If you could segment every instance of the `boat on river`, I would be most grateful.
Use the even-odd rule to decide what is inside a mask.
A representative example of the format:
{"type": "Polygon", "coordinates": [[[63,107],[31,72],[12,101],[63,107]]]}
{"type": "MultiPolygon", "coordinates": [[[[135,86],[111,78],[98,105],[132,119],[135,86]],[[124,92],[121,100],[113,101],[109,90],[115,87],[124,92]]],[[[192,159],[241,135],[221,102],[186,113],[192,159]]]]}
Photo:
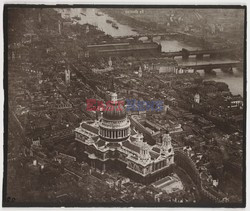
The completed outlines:
{"type": "Polygon", "coordinates": [[[108,19],[108,20],[105,21],[110,24],[114,22],[112,21],[108,19]]]}
{"type": "Polygon", "coordinates": [[[112,27],[116,29],[120,29],[119,28],[116,23],[112,23],[112,27]]]}
{"type": "Polygon", "coordinates": [[[96,15],[99,16],[103,16],[103,13],[100,12],[96,12],[96,15]]]}
{"type": "Polygon", "coordinates": [[[73,17],[72,18],[72,19],[79,20],[81,20],[81,17],[79,16],[75,16],[73,17]]]}

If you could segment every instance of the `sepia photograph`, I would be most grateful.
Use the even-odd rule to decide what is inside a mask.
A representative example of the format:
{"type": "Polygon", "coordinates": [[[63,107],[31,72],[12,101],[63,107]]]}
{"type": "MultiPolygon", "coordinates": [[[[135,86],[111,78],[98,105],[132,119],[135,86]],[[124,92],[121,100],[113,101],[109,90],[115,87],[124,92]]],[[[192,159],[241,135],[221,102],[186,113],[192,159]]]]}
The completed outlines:
{"type": "Polygon", "coordinates": [[[246,59],[246,6],[225,6],[111,5],[50,5],[6,4],[3,11],[4,31],[4,162],[2,207],[246,207],[246,202],[246,59]]]}

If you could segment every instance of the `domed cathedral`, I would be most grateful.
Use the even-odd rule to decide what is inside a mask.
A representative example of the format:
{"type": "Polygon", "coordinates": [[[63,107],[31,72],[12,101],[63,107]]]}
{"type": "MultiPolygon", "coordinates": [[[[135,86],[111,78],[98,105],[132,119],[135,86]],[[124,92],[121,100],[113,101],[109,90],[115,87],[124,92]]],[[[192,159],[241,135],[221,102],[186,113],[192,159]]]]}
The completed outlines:
{"type": "Polygon", "coordinates": [[[124,106],[120,103],[118,105],[117,98],[117,94],[115,93],[111,93],[111,98],[110,107],[107,108],[103,113],[103,117],[100,119],[99,124],[99,135],[101,139],[106,141],[113,142],[120,142],[126,140],[127,140],[130,135],[130,121],[127,117],[124,106]]]}
{"type": "Polygon", "coordinates": [[[75,129],[75,139],[78,144],[78,153],[76,156],[79,160],[83,160],[89,164],[93,169],[97,169],[104,173],[108,168],[121,171],[130,178],[143,183],[148,184],[157,180],[171,173],[174,162],[174,151],[171,142],[171,138],[169,134],[164,134],[162,137],[162,142],[152,146],[148,145],[144,140],[143,135],[130,127],[130,121],[127,116],[125,108],[121,104],[117,103],[117,94],[114,92],[110,92],[111,101],[110,104],[110,110],[107,106],[100,119],[93,121],[86,121],[81,123],[79,127],[75,129]]]}

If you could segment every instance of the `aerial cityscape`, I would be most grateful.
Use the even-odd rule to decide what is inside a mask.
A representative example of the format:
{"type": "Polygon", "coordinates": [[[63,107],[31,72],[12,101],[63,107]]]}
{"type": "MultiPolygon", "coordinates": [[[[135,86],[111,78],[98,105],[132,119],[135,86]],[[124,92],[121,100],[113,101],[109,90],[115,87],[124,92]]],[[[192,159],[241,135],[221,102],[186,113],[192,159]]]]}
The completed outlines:
{"type": "Polygon", "coordinates": [[[244,168],[245,146],[245,92],[244,88],[245,64],[245,7],[231,8],[200,8],[100,7],[77,8],[65,7],[18,7],[18,5],[7,5],[4,11],[5,25],[5,79],[8,83],[5,87],[5,120],[8,124],[5,128],[5,163],[3,197],[3,206],[94,206],[174,206],[244,206],[245,194],[244,168]]]}

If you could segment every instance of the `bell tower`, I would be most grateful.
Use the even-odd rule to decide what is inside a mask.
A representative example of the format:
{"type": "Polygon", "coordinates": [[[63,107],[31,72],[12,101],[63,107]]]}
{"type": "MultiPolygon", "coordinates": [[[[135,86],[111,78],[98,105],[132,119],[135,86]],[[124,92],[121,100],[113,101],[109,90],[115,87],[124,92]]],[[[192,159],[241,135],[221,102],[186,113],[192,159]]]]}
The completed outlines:
{"type": "Polygon", "coordinates": [[[150,150],[148,144],[145,142],[144,141],[140,148],[140,158],[139,156],[140,161],[143,161],[141,162],[146,163],[151,160],[151,155],[150,157],[149,150],[150,150]]]}
{"type": "Polygon", "coordinates": [[[171,142],[172,138],[170,136],[168,132],[167,133],[162,135],[162,140],[161,155],[165,157],[166,157],[172,154],[173,154],[173,148],[171,142]]]}

